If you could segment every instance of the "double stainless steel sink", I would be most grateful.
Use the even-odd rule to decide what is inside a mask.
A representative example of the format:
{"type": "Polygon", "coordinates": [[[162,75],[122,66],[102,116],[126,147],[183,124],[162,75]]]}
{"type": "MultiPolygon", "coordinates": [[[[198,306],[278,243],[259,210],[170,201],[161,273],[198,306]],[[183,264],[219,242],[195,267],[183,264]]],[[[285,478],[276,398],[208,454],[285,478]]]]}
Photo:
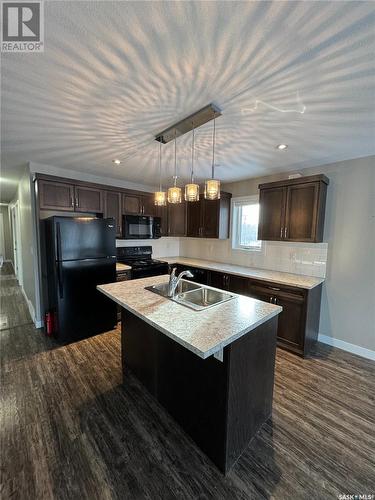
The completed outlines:
{"type": "Polygon", "coordinates": [[[163,283],[144,288],[146,289],[188,307],[198,311],[205,310],[210,307],[223,303],[235,297],[235,295],[230,293],[215,289],[210,288],[187,280],[181,279],[176,288],[175,295],[172,297],[168,297],[168,283],[163,283]]]}

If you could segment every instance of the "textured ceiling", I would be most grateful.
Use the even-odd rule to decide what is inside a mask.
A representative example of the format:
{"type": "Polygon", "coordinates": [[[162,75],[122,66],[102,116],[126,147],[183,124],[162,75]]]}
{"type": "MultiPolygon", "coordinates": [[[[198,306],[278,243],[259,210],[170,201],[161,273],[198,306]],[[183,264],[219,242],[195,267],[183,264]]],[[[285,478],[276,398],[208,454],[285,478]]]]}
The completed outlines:
{"type": "MultiPolygon", "coordinates": [[[[375,6],[373,2],[141,2],[45,1],[45,52],[41,54],[2,54],[2,176],[11,179],[24,162],[33,161],[149,184],[158,183],[156,133],[212,101],[222,108],[223,116],[217,119],[217,176],[226,181],[267,174],[296,167],[301,168],[375,153],[374,128],[374,58],[375,6]],[[275,150],[277,143],[290,144],[286,153],[275,150]],[[123,161],[119,167],[111,163],[113,157],[123,161]]],[[[212,121],[196,131],[196,175],[203,180],[210,172],[212,121]]],[[[179,172],[185,180],[189,175],[191,136],[184,136],[177,140],[179,172]]],[[[164,180],[173,173],[173,141],[164,147],[164,180]]]]}

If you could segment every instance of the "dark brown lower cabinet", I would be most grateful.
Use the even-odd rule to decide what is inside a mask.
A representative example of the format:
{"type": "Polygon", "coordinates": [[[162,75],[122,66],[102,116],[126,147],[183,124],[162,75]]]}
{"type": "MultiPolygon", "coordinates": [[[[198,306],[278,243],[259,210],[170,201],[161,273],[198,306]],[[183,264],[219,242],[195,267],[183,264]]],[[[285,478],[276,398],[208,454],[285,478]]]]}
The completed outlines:
{"type": "Polygon", "coordinates": [[[283,311],[279,314],[277,336],[278,346],[306,357],[311,351],[317,341],[319,325],[322,284],[312,289],[305,289],[252,279],[218,271],[214,271],[178,264],[177,268],[178,272],[189,269],[193,274],[191,280],[217,288],[252,297],[265,302],[269,302],[283,307],[283,311]]]}

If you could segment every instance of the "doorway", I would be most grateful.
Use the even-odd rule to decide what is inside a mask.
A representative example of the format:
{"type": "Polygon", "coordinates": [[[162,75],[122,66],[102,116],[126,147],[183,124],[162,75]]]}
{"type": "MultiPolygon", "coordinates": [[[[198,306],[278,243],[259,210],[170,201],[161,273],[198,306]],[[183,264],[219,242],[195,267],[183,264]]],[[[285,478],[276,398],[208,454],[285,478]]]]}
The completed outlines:
{"type": "Polygon", "coordinates": [[[13,246],[14,268],[15,275],[20,285],[23,286],[22,262],[21,253],[21,232],[20,228],[19,205],[19,200],[15,204],[9,205],[10,217],[11,230],[13,246]]]}

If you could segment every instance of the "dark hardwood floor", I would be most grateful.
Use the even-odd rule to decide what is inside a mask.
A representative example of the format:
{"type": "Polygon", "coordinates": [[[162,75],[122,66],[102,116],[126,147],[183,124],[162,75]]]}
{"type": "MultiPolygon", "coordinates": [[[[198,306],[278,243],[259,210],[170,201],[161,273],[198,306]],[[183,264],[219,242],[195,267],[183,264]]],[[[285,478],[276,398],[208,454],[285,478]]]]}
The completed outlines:
{"type": "MultiPolygon", "coordinates": [[[[336,499],[339,494],[375,494],[375,363],[319,344],[313,359],[304,359],[278,349],[273,417],[261,430],[229,474],[225,478],[131,375],[122,386],[120,351],[120,331],[116,330],[62,348],[29,323],[0,331],[1,349],[1,499],[8,499],[225,499],[336,499]]],[[[2,305],[2,314],[15,310],[15,305],[5,301],[2,305]]],[[[17,308],[23,299],[16,294],[17,308]]]]}

